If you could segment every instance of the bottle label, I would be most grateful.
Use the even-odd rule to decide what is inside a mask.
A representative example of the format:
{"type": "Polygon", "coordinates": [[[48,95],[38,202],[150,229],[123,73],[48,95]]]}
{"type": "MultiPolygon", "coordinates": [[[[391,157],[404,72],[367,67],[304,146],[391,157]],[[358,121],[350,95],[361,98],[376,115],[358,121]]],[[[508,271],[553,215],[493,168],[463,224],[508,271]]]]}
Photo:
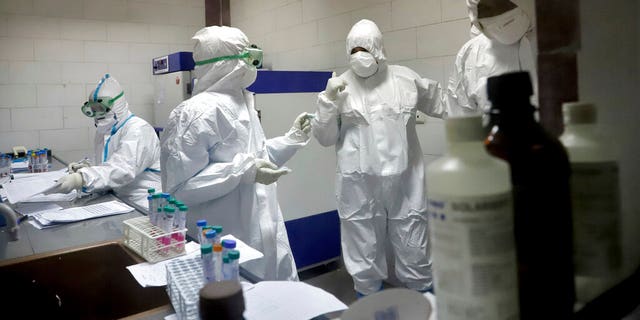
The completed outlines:
{"type": "Polygon", "coordinates": [[[432,255],[438,315],[442,319],[515,319],[519,317],[516,261],[514,237],[512,195],[508,193],[477,197],[460,197],[433,195],[429,197],[429,214],[431,230],[432,255]]]}
{"type": "Polygon", "coordinates": [[[620,267],[622,255],[620,233],[620,196],[618,176],[618,166],[616,162],[583,163],[572,163],[571,189],[574,235],[574,258],[576,275],[587,276],[610,276],[620,267]]]}

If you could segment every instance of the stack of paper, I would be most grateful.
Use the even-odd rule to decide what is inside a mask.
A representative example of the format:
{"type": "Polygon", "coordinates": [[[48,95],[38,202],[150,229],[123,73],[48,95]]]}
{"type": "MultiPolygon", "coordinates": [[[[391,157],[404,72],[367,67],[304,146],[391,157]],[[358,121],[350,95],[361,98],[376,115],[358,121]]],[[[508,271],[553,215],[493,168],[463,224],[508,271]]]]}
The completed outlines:
{"type": "Polygon", "coordinates": [[[47,210],[35,213],[31,215],[34,219],[30,223],[40,230],[41,229],[67,223],[85,220],[95,218],[126,213],[134,210],[135,209],[117,200],[94,204],[82,207],[76,207],[60,210],[47,210]]]}
{"type": "Polygon", "coordinates": [[[56,185],[56,181],[67,174],[66,169],[42,173],[24,174],[14,174],[14,179],[4,183],[3,188],[6,192],[9,203],[28,202],[63,201],[70,201],[75,199],[76,194],[75,190],[68,194],[58,194],[44,195],[41,193],[56,185]]]}

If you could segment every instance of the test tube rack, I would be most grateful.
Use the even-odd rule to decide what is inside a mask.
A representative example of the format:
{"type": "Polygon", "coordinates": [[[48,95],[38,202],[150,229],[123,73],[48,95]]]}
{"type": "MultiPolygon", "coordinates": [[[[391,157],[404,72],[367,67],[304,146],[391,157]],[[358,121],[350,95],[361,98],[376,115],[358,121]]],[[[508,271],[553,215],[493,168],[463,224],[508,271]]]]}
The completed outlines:
{"type": "Polygon", "coordinates": [[[185,236],[187,229],[175,229],[170,232],[166,232],[157,226],[151,224],[147,216],[141,216],[124,221],[124,244],[149,262],[157,262],[181,255],[185,254],[185,236]]]}
{"type": "Polygon", "coordinates": [[[167,273],[167,291],[174,309],[179,320],[195,320],[199,319],[199,290],[205,285],[202,273],[202,262],[200,257],[192,258],[179,259],[169,262],[166,267],[167,273]]]}

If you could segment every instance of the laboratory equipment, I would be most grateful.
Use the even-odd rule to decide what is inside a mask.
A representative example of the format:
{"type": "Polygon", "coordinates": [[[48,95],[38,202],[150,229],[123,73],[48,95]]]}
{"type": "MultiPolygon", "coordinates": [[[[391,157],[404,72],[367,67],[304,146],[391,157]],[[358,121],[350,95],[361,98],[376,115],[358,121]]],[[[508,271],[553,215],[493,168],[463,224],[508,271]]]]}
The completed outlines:
{"type": "MultiPolygon", "coordinates": [[[[186,240],[177,241],[172,235],[176,233],[184,233],[187,229],[173,229],[170,233],[166,233],[160,226],[152,225],[147,217],[141,216],[124,221],[124,244],[149,262],[156,262],[180,255],[185,254],[184,245],[186,240]],[[171,240],[166,246],[160,239],[167,236],[171,240]]],[[[158,214],[162,214],[161,210],[158,214]]]]}
{"type": "Polygon", "coordinates": [[[223,319],[230,320],[244,320],[243,314],[245,310],[242,286],[236,281],[227,281],[227,282],[207,284],[199,291],[199,303],[200,319],[205,320],[223,319]]]}
{"type": "Polygon", "coordinates": [[[217,234],[215,230],[207,230],[205,233],[205,243],[213,245],[214,243],[214,238],[215,238],[217,234]]]}
{"type": "Polygon", "coordinates": [[[567,149],[571,166],[571,198],[572,202],[574,241],[573,250],[577,300],[584,303],[588,302],[612,286],[619,280],[622,262],[621,223],[621,214],[618,153],[612,140],[607,137],[602,129],[597,127],[597,107],[592,104],[577,102],[573,103],[565,103],[563,107],[565,130],[559,138],[567,149]]]}
{"type": "Polygon", "coordinates": [[[236,247],[236,241],[234,240],[229,239],[226,239],[222,240],[221,244],[223,248],[223,252],[222,253],[223,257],[228,256],[229,251],[235,249],[236,247]]]}
{"type": "Polygon", "coordinates": [[[446,154],[428,166],[426,172],[426,183],[428,192],[428,208],[435,286],[435,290],[438,294],[438,318],[443,319],[467,319],[470,313],[478,313],[489,319],[518,319],[518,297],[511,182],[507,163],[488,154],[483,143],[485,136],[480,115],[471,117],[448,118],[445,123],[447,146],[446,154]]]}
{"type": "Polygon", "coordinates": [[[183,101],[190,98],[193,86],[191,72],[194,67],[194,63],[191,52],[177,52],[160,57],[154,58],[152,64],[154,79],[154,127],[164,128],[166,126],[170,112],[183,101]]]}
{"type": "Polygon", "coordinates": [[[202,271],[204,281],[208,283],[216,280],[214,274],[214,266],[212,248],[212,244],[202,244],[201,247],[202,271]]]}
{"type": "Polygon", "coordinates": [[[229,268],[229,279],[227,280],[234,280],[238,281],[239,279],[239,262],[240,252],[237,250],[229,250],[228,254],[230,267],[229,268]]]}
{"type": "MultiPolygon", "coordinates": [[[[174,228],[176,228],[180,230],[184,229],[186,226],[186,216],[188,211],[188,207],[183,205],[178,207],[178,210],[174,219],[174,228]]],[[[176,241],[181,242],[185,241],[185,233],[180,232],[182,233],[175,233],[172,235],[176,241]]]]}
{"type": "Polygon", "coordinates": [[[223,227],[218,225],[213,225],[215,226],[211,226],[211,229],[216,231],[216,236],[214,239],[214,244],[221,244],[221,240],[223,229],[223,227]]]}
{"type": "Polygon", "coordinates": [[[222,276],[223,281],[226,281],[231,280],[231,274],[232,270],[231,269],[230,258],[226,255],[223,254],[222,263],[222,276]]]}
{"type": "Polygon", "coordinates": [[[572,222],[569,181],[570,169],[567,153],[561,143],[544,129],[534,118],[535,107],[530,103],[530,96],[534,93],[528,72],[515,72],[489,78],[487,85],[488,96],[491,103],[490,121],[492,125],[491,132],[486,140],[486,146],[489,153],[506,161],[510,164],[513,188],[515,233],[518,268],[520,310],[521,320],[547,318],[568,319],[572,317],[575,297],[572,252],[572,222]],[[540,296],[545,296],[545,308],[540,308],[540,296]],[[553,290],[549,290],[549,284],[553,284],[553,290]]]}
{"type": "Polygon", "coordinates": [[[223,262],[222,257],[223,259],[222,253],[223,249],[220,243],[217,243],[213,245],[214,273],[216,281],[222,281],[223,278],[222,273],[222,264],[223,262]]]}
{"type": "Polygon", "coordinates": [[[201,220],[199,220],[196,222],[197,232],[198,243],[203,244],[204,244],[204,239],[203,228],[206,227],[207,221],[203,219],[201,220]]]}
{"type": "Polygon", "coordinates": [[[198,292],[206,283],[203,278],[202,273],[202,260],[199,256],[194,258],[178,259],[169,262],[166,267],[167,277],[167,292],[170,298],[173,307],[179,320],[200,320],[198,306],[199,299],[198,292]]]}

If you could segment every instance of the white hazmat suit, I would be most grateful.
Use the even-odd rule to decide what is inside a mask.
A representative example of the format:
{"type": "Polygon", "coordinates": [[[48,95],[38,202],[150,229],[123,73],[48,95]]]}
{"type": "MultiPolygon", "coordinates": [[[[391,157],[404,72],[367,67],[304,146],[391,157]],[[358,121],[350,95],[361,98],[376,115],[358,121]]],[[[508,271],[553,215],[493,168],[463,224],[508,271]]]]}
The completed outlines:
{"type": "Polygon", "coordinates": [[[129,109],[127,101],[122,88],[117,80],[107,74],[100,81],[89,97],[89,101],[96,101],[101,98],[114,98],[111,110],[104,115],[95,118],[96,131],[95,138],[95,158],[92,165],[85,164],[77,170],[77,174],[71,174],[70,177],[78,174],[82,175],[82,187],[84,192],[90,192],[111,189],[119,196],[144,208],[148,208],[147,189],[152,187],[159,191],[161,186],[160,175],[160,147],[158,138],[153,127],[144,120],[132,114],[129,109]]]}
{"type": "Polygon", "coordinates": [[[537,100],[536,93],[537,75],[531,45],[525,35],[532,28],[529,19],[519,6],[496,17],[478,19],[478,4],[480,0],[466,0],[473,29],[479,30],[482,32],[465,43],[456,56],[455,65],[446,90],[445,100],[449,116],[458,116],[468,114],[480,114],[488,112],[490,108],[490,103],[487,96],[487,78],[509,72],[520,71],[529,71],[534,81],[534,100],[537,100]]]}
{"type": "Polygon", "coordinates": [[[385,243],[388,237],[394,250],[396,275],[409,289],[426,290],[432,287],[431,266],[428,250],[426,203],[423,156],[415,128],[415,119],[417,110],[436,117],[442,117],[444,113],[441,102],[441,88],[436,81],[423,78],[408,68],[395,65],[387,65],[380,31],[373,21],[361,20],[353,26],[347,37],[347,54],[351,59],[351,68],[337,78],[329,79],[328,89],[318,95],[317,115],[312,121],[313,134],[322,146],[335,145],[337,156],[337,170],[336,193],[341,224],[342,252],[347,270],[353,278],[355,290],[362,295],[368,295],[380,290],[383,280],[387,278],[385,243]],[[331,88],[338,78],[346,84],[343,91],[334,94],[331,88]],[[351,54],[352,48],[361,47],[368,51],[351,54]]]}
{"type": "Polygon", "coordinates": [[[162,184],[164,192],[169,192],[190,207],[187,221],[190,235],[196,239],[196,220],[206,219],[209,225],[222,225],[225,234],[232,234],[263,253],[265,257],[254,263],[249,262],[243,266],[264,280],[297,280],[297,273],[282,215],[277,199],[276,184],[268,184],[275,180],[262,180],[260,166],[269,160],[279,168],[309,141],[307,134],[298,128],[292,128],[286,135],[266,140],[255,109],[253,94],[244,89],[256,80],[257,70],[242,59],[232,58],[241,55],[250,45],[246,36],[237,28],[212,26],[199,30],[193,38],[196,42],[193,55],[196,62],[195,75],[198,80],[194,90],[194,96],[178,105],[170,114],[168,124],[161,141],[162,184]],[[198,65],[199,61],[206,63],[198,65]]]}

